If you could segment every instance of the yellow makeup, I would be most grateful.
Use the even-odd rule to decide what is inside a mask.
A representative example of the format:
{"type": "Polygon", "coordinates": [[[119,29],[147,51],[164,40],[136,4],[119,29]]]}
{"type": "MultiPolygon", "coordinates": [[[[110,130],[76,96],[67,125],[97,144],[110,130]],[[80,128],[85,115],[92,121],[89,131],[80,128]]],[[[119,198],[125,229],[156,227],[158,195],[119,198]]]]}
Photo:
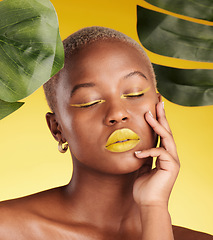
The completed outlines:
{"type": "Polygon", "coordinates": [[[89,107],[93,105],[99,104],[105,102],[105,100],[94,100],[96,101],[86,102],[88,103],[76,104],[70,104],[70,106],[81,108],[85,107],[89,107]]]}
{"type": "Polygon", "coordinates": [[[140,142],[140,138],[136,133],[131,130],[127,128],[122,128],[124,129],[119,129],[114,131],[109,137],[105,146],[108,151],[115,152],[124,152],[128,151],[132,149],[140,142]]]}
{"type": "MultiPolygon", "coordinates": [[[[90,106],[98,104],[103,103],[106,101],[104,100],[95,100],[90,102],[79,104],[70,104],[70,106],[81,108],[87,107],[91,107],[90,106]]],[[[150,87],[147,88],[141,91],[129,93],[127,94],[123,94],[122,93],[121,98],[127,98],[141,96],[146,92],[151,89],[150,88],[150,87]]]]}
{"type": "Polygon", "coordinates": [[[121,97],[122,98],[135,97],[143,95],[144,93],[150,90],[150,87],[147,88],[141,91],[137,92],[130,93],[126,94],[122,94],[121,97]]]}

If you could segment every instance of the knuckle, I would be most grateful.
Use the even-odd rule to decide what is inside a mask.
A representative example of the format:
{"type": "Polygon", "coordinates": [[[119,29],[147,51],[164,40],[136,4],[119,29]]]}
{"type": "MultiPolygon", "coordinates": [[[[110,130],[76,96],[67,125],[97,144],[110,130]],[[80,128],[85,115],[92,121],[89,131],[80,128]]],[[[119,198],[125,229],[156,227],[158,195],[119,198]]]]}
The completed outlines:
{"type": "Polygon", "coordinates": [[[152,127],[154,130],[158,128],[160,126],[156,123],[154,123],[152,127]]]}
{"type": "Polygon", "coordinates": [[[174,142],[174,139],[172,133],[171,133],[167,131],[167,133],[165,135],[165,139],[166,139],[171,142],[174,142]]]}
{"type": "Polygon", "coordinates": [[[175,161],[175,164],[178,169],[180,169],[180,162],[179,161],[175,161]]]}

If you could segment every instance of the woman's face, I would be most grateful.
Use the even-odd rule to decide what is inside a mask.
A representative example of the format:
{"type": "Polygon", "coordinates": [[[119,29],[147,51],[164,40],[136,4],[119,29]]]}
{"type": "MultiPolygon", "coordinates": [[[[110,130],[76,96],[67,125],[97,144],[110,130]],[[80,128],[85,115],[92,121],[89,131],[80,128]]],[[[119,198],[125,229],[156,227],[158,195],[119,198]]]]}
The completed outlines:
{"type": "MultiPolygon", "coordinates": [[[[62,78],[57,87],[56,95],[57,101],[57,109],[56,118],[61,128],[62,134],[68,143],[73,157],[75,161],[79,161],[87,167],[106,173],[119,174],[132,172],[137,170],[143,165],[144,161],[139,159],[134,156],[134,152],[137,151],[150,148],[155,146],[157,137],[152,130],[144,118],[144,114],[150,110],[155,117],[155,106],[159,100],[155,90],[154,84],[148,66],[147,59],[136,49],[124,43],[117,41],[103,41],[90,44],[76,53],[66,64],[65,70],[61,73],[60,78],[62,78]],[[118,147],[106,148],[108,139],[113,132],[122,129],[129,129],[126,134],[128,135],[131,129],[139,138],[135,144],[123,143],[117,142],[118,147]]],[[[130,141],[127,138],[124,142],[130,141]]]]}

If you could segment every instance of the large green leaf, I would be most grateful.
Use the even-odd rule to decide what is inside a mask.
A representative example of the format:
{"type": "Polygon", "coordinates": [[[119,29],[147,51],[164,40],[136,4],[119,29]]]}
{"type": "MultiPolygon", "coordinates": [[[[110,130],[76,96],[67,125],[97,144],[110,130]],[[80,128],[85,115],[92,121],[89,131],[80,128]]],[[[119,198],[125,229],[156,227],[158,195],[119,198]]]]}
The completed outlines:
{"type": "Polygon", "coordinates": [[[198,106],[213,105],[213,70],[203,69],[181,69],[162,66],[154,64],[155,71],[157,80],[157,86],[159,91],[164,97],[172,102],[180,105],[189,106],[198,106]]]}
{"type": "Polygon", "coordinates": [[[0,100],[0,120],[7,116],[21,107],[24,103],[22,102],[17,102],[11,103],[0,100]]]}
{"type": "Polygon", "coordinates": [[[213,26],[209,26],[188,21],[184,20],[171,16],[161,13],[149,10],[138,6],[137,9],[137,29],[139,38],[144,47],[153,52],[158,54],[175,58],[187,59],[188,60],[209,62],[213,61],[213,26]]]}
{"type": "Polygon", "coordinates": [[[49,0],[5,0],[0,3],[0,57],[0,99],[7,102],[15,102],[26,97],[32,93],[48,80],[52,76],[58,72],[63,67],[64,61],[64,54],[63,45],[59,33],[57,16],[53,6],[49,0]]]}
{"type": "Polygon", "coordinates": [[[213,21],[213,1],[211,0],[146,0],[146,2],[147,2],[158,7],[169,11],[172,12],[191,17],[205,20],[209,21],[213,21]]]}

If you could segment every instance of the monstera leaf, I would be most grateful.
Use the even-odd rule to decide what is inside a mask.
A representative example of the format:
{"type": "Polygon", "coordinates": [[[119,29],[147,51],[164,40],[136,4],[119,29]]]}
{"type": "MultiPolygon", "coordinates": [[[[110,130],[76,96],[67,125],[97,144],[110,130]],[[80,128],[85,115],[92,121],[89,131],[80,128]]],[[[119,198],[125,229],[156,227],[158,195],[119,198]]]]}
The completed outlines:
{"type": "Polygon", "coordinates": [[[1,119],[7,116],[21,107],[24,103],[22,102],[12,102],[14,103],[7,102],[0,100],[0,119],[1,119]]]}
{"type": "Polygon", "coordinates": [[[24,104],[16,101],[18,101],[28,96],[32,93],[48,80],[52,76],[56,74],[63,66],[64,62],[64,52],[62,43],[59,32],[57,16],[53,6],[49,0],[5,0],[0,3],[0,87],[0,119],[1,119],[14,111],[24,104]]]}
{"type": "Polygon", "coordinates": [[[200,61],[209,62],[213,61],[213,26],[205,25],[188,21],[172,16],[150,10],[138,6],[138,26],[137,24],[139,38],[142,43],[144,47],[153,52],[161,55],[195,61],[200,61]]]}
{"type": "Polygon", "coordinates": [[[213,80],[212,76],[213,70],[195,69],[184,69],[174,68],[153,64],[156,75],[157,81],[158,79],[157,85],[159,92],[167,99],[174,103],[186,106],[196,106],[213,105],[213,80]]]}
{"type": "MultiPolygon", "coordinates": [[[[137,27],[139,39],[144,47],[151,51],[160,55],[176,58],[194,61],[211,62],[213,61],[213,26],[185,20],[159,12],[154,11],[138,6],[137,9],[137,27]]],[[[155,65],[155,68],[159,92],[167,99],[175,103],[186,106],[194,106],[213,105],[213,71],[206,69],[179,69],[172,67],[168,67],[155,65]]],[[[192,8],[189,1],[179,0],[161,0],[157,1],[153,0],[148,0],[146,1],[158,6],[162,6],[166,9],[172,11],[173,7],[176,6],[176,12],[193,16],[188,14],[192,8]]],[[[196,17],[202,15],[202,19],[209,19],[210,14],[209,13],[213,7],[213,2],[205,5],[205,7],[210,11],[202,12],[204,2],[207,4],[208,0],[196,5],[196,13],[191,11],[196,17]]]]}
{"type": "Polygon", "coordinates": [[[213,8],[213,4],[212,0],[186,0],[146,0],[146,2],[147,2],[158,7],[172,12],[191,17],[205,20],[209,21],[213,21],[213,14],[212,10],[213,8]]]}

